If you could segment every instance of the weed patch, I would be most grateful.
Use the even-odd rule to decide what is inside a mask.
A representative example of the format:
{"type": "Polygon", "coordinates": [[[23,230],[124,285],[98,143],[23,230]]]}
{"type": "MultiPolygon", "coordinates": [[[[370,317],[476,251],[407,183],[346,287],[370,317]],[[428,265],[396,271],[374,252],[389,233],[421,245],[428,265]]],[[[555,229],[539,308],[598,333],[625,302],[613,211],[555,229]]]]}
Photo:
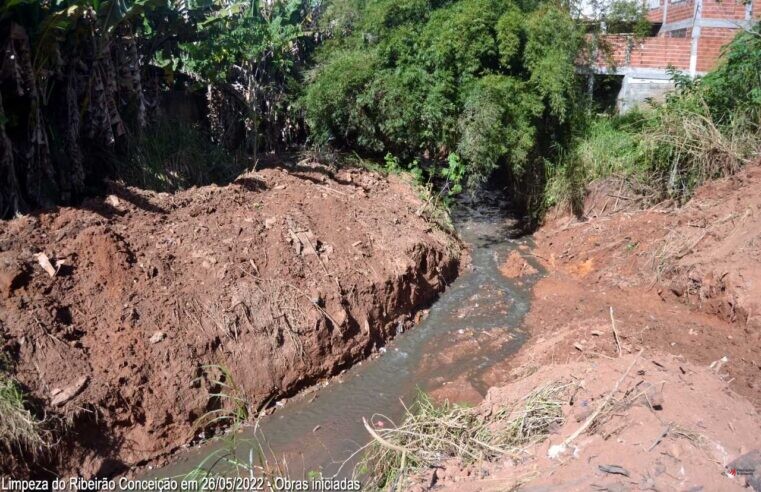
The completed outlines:
{"type": "Polygon", "coordinates": [[[196,125],[163,117],[152,124],[139,139],[132,143],[126,158],[116,160],[116,176],[129,185],[161,192],[169,192],[196,186],[218,183],[226,183],[231,181],[246,167],[239,157],[229,154],[223,147],[212,142],[208,134],[196,125]]]}
{"type": "Polygon", "coordinates": [[[43,435],[41,424],[25,406],[24,395],[20,387],[12,378],[0,373],[0,447],[4,448],[5,452],[13,453],[18,451],[35,455],[44,449],[47,445],[43,435]]]}
{"type": "Polygon", "coordinates": [[[377,415],[364,424],[374,439],[365,450],[363,459],[357,468],[357,473],[367,476],[370,489],[383,489],[395,483],[397,490],[404,489],[405,475],[429,466],[434,466],[449,458],[456,458],[465,463],[495,459],[502,456],[509,456],[518,459],[522,457],[526,446],[544,439],[552,428],[563,424],[562,397],[569,385],[562,382],[554,382],[539,388],[512,404],[485,414],[478,409],[445,403],[439,406],[426,394],[420,393],[414,404],[408,408],[401,424],[397,425],[385,416],[377,415]]]}

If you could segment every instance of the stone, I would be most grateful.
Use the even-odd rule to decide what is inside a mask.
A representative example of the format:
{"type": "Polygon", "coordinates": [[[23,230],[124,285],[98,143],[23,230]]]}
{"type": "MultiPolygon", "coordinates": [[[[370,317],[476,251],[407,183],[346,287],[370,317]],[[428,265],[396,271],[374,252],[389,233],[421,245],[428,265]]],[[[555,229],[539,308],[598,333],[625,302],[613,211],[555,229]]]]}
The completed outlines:
{"type": "Polygon", "coordinates": [[[162,331],[157,331],[149,338],[149,342],[153,344],[159,343],[159,342],[163,341],[166,336],[165,333],[161,332],[162,331]]]}
{"type": "Polygon", "coordinates": [[[89,380],[89,376],[81,376],[76,382],[62,390],[55,393],[51,400],[51,406],[62,406],[80,393],[87,384],[89,380]]]}

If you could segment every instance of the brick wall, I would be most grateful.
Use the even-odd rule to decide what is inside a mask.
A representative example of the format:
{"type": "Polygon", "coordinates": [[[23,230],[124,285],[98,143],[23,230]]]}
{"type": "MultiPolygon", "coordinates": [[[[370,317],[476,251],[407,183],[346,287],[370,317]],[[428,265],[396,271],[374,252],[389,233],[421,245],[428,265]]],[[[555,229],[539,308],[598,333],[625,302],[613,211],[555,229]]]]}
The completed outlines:
{"type": "Polygon", "coordinates": [[[686,38],[650,37],[640,41],[634,40],[632,45],[628,65],[626,61],[626,54],[628,41],[626,36],[607,36],[607,40],[612,48],[614,61],[617,66],[627,66],[639,68],[666,68],[669,64],[686,71],[689,67],[691,40],[686,38]]]}
{"type": "MultiPolygon", "coordinates": [[[[651,37],[638,41],[623,35],[612,35],[605,37],[612,48],[614,64],[619,67],[628,66],[634,68],[657,68],[664,69],[671,65],[685,71],[689,69],[692,38],[692,27],[683,30],[666,32],[656,37],[651,37]]],[[[704,72],[714,69],[719,60],[723,47],[729,43],[739,31],[735,28],[702,27],[697,46],[697,71],[704,72]]],[[[701,14],[702,19],[741,21],[745,19],[746,7],[741,0],[703,0],[701,14]]],[[[648,11],[648,17],[651,21],[658,22],[662,21],[663,6],[668,2],[667,23],[694,19],[695,0],[684,0],[674,3],[670,0],[659,0],[659,7],[648,11]]],[[[752,0],[752,17],[757,20],[761,19],[761,0],[752,0]]],[[[599,59],[600,66],[606,65],[606,60],[599,59]]],[[[646,5],[652,4],[646,0],[646,5]]]]}
{"type": "Polygon", "coordinates": [[[653,9],[648,9],[647,14],[647,19],[651,22],[658,23],[662,22],[663,16],[663,8],[664,0],[660,0],[659,3],[660,7],[653,9]]]}
{"type": "Polygon", "coordinates": [[[717,63],[723,47],[729,43],[739,31],[719,28],[707,28],[705,27],[701,29],[701,34],[698,43],[698,48],[697,71],[708,71],[715,67],[717,63]]]}
{"type": "MultiPolygon", "coordinates": [[[[702,18],[707,19],[740,20],[745,18],[746,7],[743,3],[732,0],[703,0],[702,18]]],[[[759,4],[758,0],[754,6],[754,10],[756,10],[759,4]]]]}
{"type": "MultiPolygon", "coordinates": [[[[746,8],[743,2],[736,0],[703,0],[703,6],[702,17],[710,19],[735,20],[744,20],[746,8]]],[[[694,12],[694,0],[685,0],[674,3],[669,3],[666,22],[672,22],[688,20],[693,18],[694,12]]],[[[671,2],[671,0],[658,0],[659,7],[654,9],[647,9],[647,19],[652,22],[659,23],[663,21],[663,9],[666,2],[671,2]]],[[[753,0],[752,15],[753,19],[761,19],[761,0],[753,0]]],[[[648,6],[651,4],[647,3],[644,5],[648,6]]]]}
{"type": "Polygon", "coordinates": [[[668,23],[690,19],[692,19],[694,15],[694,0],[686,0],[673,3],[669,3],[666,22],[668,23]]]}

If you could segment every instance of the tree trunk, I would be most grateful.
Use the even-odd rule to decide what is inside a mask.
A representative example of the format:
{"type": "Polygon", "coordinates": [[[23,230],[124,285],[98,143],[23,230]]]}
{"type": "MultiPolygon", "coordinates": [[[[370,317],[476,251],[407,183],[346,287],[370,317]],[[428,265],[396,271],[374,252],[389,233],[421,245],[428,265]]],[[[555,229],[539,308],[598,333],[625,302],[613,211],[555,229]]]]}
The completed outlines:
{"type": "Polygon", "coordinates": [[[21,197],[21,190],[17,179],[14,161],[12,144],[5,131],[5,123],[6,119],[2,99],[2,94],[0,94],[0,219],[10,217],[24,209],[25,205],[21,197]]]}

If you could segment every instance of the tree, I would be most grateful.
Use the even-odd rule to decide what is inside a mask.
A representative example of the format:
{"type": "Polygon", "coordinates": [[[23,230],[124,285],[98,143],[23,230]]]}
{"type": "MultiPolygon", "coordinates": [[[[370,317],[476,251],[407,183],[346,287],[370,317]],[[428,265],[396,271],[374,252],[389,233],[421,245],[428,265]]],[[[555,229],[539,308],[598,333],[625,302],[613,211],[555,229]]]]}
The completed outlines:
{"type": "Polygon", "coordinates": [[[313,139],[374,154],[392,153],[407,162],[425,161],[431,177],[446,163],[448,154],[457,153],[466,163],[471,184],[479,183],[499,167],[509,170],[517,179],[543,155],[552,150],[543,145],[550,135],[557,140],[580,104],[575,63],[584,42],[582,26],[571,17],[569,7],[550,2],[518,2],[511,0],[459,0],[447,3],[434,0],[370,0],[366,5],[352,0],[335,0],[322,23],[332,37],[318,49],[317,63],[301,101],[313,139]],[[355,9],[360,14],[347,22],[345,13],[355,9]]]}

